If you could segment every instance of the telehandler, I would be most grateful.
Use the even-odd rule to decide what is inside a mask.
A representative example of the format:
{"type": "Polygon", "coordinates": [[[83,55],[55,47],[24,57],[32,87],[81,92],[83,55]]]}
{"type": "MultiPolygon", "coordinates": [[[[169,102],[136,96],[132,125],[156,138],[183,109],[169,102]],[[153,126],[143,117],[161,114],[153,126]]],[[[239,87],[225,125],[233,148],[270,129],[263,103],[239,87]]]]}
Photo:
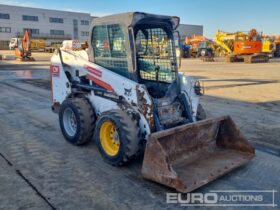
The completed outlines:
{"type": "Polygon", "coordinates": [[[178,72],[173,33],[179,25],[180,18],[136,12],[109,16],[95,19],[90,31],[89,50],[82,50],[78,42],[66,43],[58,50],[54,54],[51,60],[52,106],[53,111],[59,114],[59,121],[62,133],[67,141],[75,145],[82,145],[94,138],[97,146],[104,160],[113,166],[121,166],[144,153],[142,169],[143,177],[173,188],[181,192],[189,192],[246,163],[254,157],[254,149],[241,133],[229,116],[205,119],[205,113],[198,100],[203,91],[199,82],[178,72]]]}

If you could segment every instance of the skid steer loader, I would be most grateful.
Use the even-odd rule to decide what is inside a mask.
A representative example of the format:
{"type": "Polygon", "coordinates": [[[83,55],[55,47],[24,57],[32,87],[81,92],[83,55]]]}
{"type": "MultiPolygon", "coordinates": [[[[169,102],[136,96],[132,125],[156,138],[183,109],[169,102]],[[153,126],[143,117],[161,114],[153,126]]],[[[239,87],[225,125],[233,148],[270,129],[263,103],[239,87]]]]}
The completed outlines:
{"type": "Polygon", "coordinates": [[[144,154],[142,170],[143,177],[173,188],[181,192],[189,192],[246,163],[254,157],[254,149],[240,132],[229,116],[213,119],[205,119],[205,113],[198,101],[202,91],[200,83],[179,73],[176,59],[173,33],[179,24],[179,18],[135,12],[109,16],[95,19],[91,27],[88,51],[82,50],[78,42],[69,41],[60,49],[55,52],[51,60],[52,106],[53,111],[59,114],[59,119],[61,130],[66,140],[75,145],[80,145],[89,142],[93,137],[104,160],[113,166],[120,166],[132,160],[140,154],[144,154]]]}

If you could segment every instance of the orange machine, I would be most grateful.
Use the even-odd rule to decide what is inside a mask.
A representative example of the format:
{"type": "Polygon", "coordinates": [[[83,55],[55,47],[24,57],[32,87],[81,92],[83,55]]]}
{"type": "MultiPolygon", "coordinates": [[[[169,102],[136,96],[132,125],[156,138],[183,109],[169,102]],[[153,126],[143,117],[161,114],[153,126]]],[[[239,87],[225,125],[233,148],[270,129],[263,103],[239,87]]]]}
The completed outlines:
{"type": "Polygon", "coordinates": [[[215,39],[214,37],[216,44],[217,44],[224,50],[226,55],[227,55],[227,61],[230,62],[234,62],[243,61],[247,63],[252,63],[267,62],[269,61],[269,57],[266,53],[262,53],[262,43],[261,36],[257,33],[256,29],[252,29],[249,33],[240,32],[232,33],[228,33],[220,31],[216,34],[215,39]]]}
{"type": "Polygon", "coordinates": [[[235,40],[234,45],[234,54],[245,55],[257,53],[261,53],[262,51],[262,42],[256,30],[257,29],[252,29],[247,36],[247,34],[245,34],[242,36],[237,36],[237,40],[235,40]],[[241,39],[241,40],[238,39],[242,38],[241,39]]]}
{"type": "Polygon", "coordinates": [[[198,50],[200,43],[205,42],[203,41],[207,41],[207,38],[203,36],[199,35],[193,35],[191,38],[187,37],[185,39],[185,44],[190,45],[191,47],[191,56],[196,57],[197,54],[199,50],[198,50]]]}
{"type": "Polygon", "coordinates": [[[262,51],[262,42],[260,41],[238,41],[234,42],[234,53],[236,54],[245,55],[257,53],[261,53],[262,51]]]}
{"type": "Polygon", "coordinates": [[[34,58],[32,56],[30,46],[30,39],[28,31],[25,31],[25,33],[23,39],[20,39],[17,48],[15,48],[15,53],[17,60],[24,61],[34,61],[34,58]]]}

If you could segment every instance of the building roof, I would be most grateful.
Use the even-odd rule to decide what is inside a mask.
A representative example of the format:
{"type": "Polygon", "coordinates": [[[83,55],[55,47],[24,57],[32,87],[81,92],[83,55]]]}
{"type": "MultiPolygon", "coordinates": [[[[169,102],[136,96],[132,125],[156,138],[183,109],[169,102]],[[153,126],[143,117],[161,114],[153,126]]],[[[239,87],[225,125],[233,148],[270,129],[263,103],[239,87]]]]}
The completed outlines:
{"type": "Polygon", "coordinates": [[[0,9],[2,6],[9,7],[16,7],[24,9],[34,10],[34,9],[47,11],[60,12],[70,13],[79,14],[89,15],[90,17],[90,13],[82,12],[69,11],[65,10],[61,10],[47,9],[35,7],[20,6],[14,5],[10,5],[0,4],[0,9]]]}

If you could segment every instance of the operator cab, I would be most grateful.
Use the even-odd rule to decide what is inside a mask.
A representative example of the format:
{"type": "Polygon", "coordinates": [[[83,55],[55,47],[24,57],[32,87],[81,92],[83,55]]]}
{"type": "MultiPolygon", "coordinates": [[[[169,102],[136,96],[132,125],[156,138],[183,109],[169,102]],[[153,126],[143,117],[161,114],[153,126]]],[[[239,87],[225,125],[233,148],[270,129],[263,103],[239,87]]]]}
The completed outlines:
{"type": "Polygon", "coordinates": [[[137,74],[139,82],[145,84],[148,90],[152,97],[157,98],[162,98],[166,93],[169,86],[176,81],[177,75],[177,69],[176,54],[172,28],[169,24],[156,23],[152,24],[145,24],[145,22],[135,26],[134,30],[136,55],[137,67],[137,74]]]}
{"type": "Polygon", "coordinates": [[[173,33],[179,24],[179,17],[163,16],[137,12],[132,13],[125,13],[117,15],[98,18],[93,21],[91,36],[90,55],[90,60],[95,63],[118,74],[142,84],[145,84],[150,94],[154,98],[163,98],[170,85],[176,82],[178,69],[176,59],[176,54],[173,33]]]}
{"type": "Polygon", "coordinates": [[[99,18],[93,21],[90,50],[90,60],[94,63],[145,86],[153,102],[156,130],[160,130],[191,122],[193,118],[189,107],[187,111],[186,104],[180,97],[182,96],[178,79],[178,69],[176,57],[176,52],[173,34],[179,24],[179,17],[173,17],[135,12],[133,13],[127,13],[99,18]]]}

